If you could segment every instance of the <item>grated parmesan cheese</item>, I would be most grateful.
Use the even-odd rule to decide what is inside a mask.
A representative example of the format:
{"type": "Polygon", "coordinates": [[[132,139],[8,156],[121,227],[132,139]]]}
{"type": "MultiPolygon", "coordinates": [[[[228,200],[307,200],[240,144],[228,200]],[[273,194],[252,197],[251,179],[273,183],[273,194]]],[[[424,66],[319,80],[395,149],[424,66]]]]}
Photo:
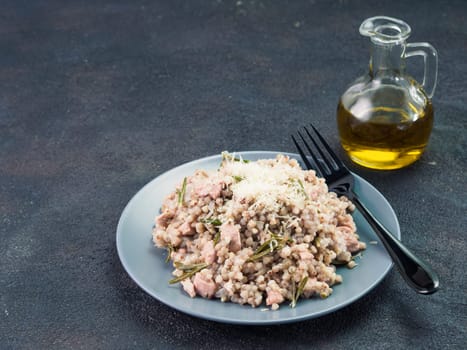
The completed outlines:
{"type": "Polygon", "coordinates": [[[224,174],[232,176],[234,180],[230,188],[233,194],[233,199],[238,202],[245,201],[252,204],[253,207],[263,207],[268,210],[276,210],[285,204],[292,205],[301,209],[305,207],[305,202],[308,196],[306,192],[305,183],[303,172],[285,162],[276,162],[272,165],[261,161],[254,162],[232,161],[230,160],[223,163],[221,170],[224,174]]]}

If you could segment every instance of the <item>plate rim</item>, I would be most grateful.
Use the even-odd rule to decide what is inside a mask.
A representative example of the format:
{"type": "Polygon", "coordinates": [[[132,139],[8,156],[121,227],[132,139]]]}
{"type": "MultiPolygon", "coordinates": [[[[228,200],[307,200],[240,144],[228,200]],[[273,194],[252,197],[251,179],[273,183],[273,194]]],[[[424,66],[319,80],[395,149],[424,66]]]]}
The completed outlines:
{"type": "MultiPolygon", "coordinates": [[[[119,218],[116,230],[116,246],[119,259],[126,272],[130,277],[139,287],[156,300],[174,309],[191,316],[212,321],[229,324],[248,325],[266,325],[292,323],[320,317],[337,311],[344,308],[366,295],[382,282],[394,265],[392,261],[386,268],[381,275],[362,292],[354,295],[334,307],[316,312],[280,319],[254,320],[249,320],[217,316],[213,316],[209,314],[202,314],[169,302],[165,300],[152,290],[144,285],[134,274],[126,256],[123,254],[122,237],[122,227],[132,208],[140,195],[156,181],[160,181],[164,179],[182,168],[199,163],[208,162],[221,157],[221,153],[204,157],[186,162],[172,168],[161,173],[153,178],[139,189],[126,204],[119,218]]],[[[379,190],[366,180],[357,174],[352,172],[358,182],[369,188],[384,199],[388,206],[389,214],[394,220],[396,231],[394,235],[401,240],[400,225],[396,213],[389,202],[379,190]]],[[[248,155],[275,156],[279,154],[290,156],[298,160],[303,167],[299,154],[289,152],[273,151],[253,151],[242,151],[230,152],[233,154],[238,154],[247,157],[248,155]]],[[[217,300],[203,300],[207,302],[216,302],[217,300]]],[[[248,305],[240,305],[243,307],[248,307],[248,305]]],[[[260,307],[256,308],[260,313],[260,307]]]]}

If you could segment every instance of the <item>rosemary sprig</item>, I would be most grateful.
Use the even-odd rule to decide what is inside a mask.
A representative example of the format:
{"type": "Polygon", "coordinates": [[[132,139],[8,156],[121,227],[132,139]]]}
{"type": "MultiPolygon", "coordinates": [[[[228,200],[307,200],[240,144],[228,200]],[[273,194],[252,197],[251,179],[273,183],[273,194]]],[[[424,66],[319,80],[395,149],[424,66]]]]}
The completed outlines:
{"type": "Polygon", "coordinates": [[[212,224],[214,226],[221,226],[222,224],[222,222],[217,218],[205,218],[200,220],[201,223],[210,224],[212,224]]]}
{"type": "Polygon", "coordinates": [[[297,302],[304,290],[304,288],[308,280],[308,276],[306,276],[300,281],[297,287],[294,285],[292,299],[290,306],[293,308],[295,308],[297,302]]]}
{"type": "Polygon", "coordinates": [[[307,200],[308,198],[309,200],[309,197],[301,180],[299,178],[297,181],[301,189],[301,191],[307,200]]]}
{"type": "Polygon", "coordinates": [[[187,179],[187,177],[184,177],[181,189],[179,190],[177,190],[178,198],[178,205],[182,205],[183,203],[186,191],[187,179]]]}
{"type": "MultiPolygon", "coordinates": [[[[205,218],[198,220],[202,223],[206,224],[210,224],[216,227],[220,226],[222,225],[222,221],[217,218],[205,218]]],[[[220,238],[220,233],[221,232],[217,231],[213,239],[214,245],[215,245],[219,242],[220,238]]]]}
{"type": "Polygon", "coordinates": [[[174,247],[169,243],[167,246],[167,256],[165,260],[166,264],[167,263],[171,260],[171,255],[174,251],[174,247]]]}
{"type": "Polygon", "coordinates": [[[251,262],[257,260],[266,255],[273,252],[274,248],[273,247],[273,240],[275,243],[277,248],[277,242],[278,241],[273,238],[267,240],[255,250],[254,254],[250,257],[247,261],[251,262]]]}
{"type": "Polygon", "coordinates": [[[174,278],[169,281],[169,284],[174,284],[192,276],[198,272],[209,266],[207,263],[203,263],[190,265],[186,265],[179,263],[174,263],[174,266],[178,269],[185,272],[181,276],[174,278]]]}
{"type": "Polygon", "coordinates": [[[254,253],[246,262],[252,262],[257,260],[261,258],[266,255],[270,254],[283,248],[287,242],[291,241],[292,239],[272,233],[270,239],[266,240],[263,244],[258,247],[254,253]]]}
{"type": "Polygon", "coordinates": [[[215,245],[217,245],[218,241],[219,243],[220,237],[220,232],[218,231],[215,235],[213,239],[214,246],[215,245]]]}
{"type": "Polygon", "coordinates": [[[297,179],[289,178],[289,182],[290,186],[294,186],[297,191],[298,192],[302,194],[308,201],[309,197],[305,189],[303,182],[299,179],[297,179]],[[297,187],[295,184],[298,184],[298,189],[297,187]]]}
{"type": "Polygon", "coordinates": [[[236,175],[233,175],[232,177],[237,183],[242,181],[243,179],[244,181],[244,177],[236,175]]]}
{"type": "Polygon", "coordinates": [[[199,267],[206,267],[207,265],[206,263],[202,263],[187,265],[183,264],[179,262],[175,262],[174,265],[177,269],[184,271],[187,271],[195,269],[199,267]]]}

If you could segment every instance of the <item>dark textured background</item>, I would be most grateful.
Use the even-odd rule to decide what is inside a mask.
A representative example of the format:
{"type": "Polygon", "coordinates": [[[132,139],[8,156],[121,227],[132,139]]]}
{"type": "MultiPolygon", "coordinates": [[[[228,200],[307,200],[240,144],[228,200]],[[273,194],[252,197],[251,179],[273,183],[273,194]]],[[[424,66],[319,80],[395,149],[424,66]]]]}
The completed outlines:
{"type": "MultiPolygon", "coordinates": [[[[88,349],[146,348],[265,349],[271,348],[374,349],[428,348],[433,349],[465,349],[467,324],[465,256],[466,248],[466,151],[467,2],[463,1],[235,1],[220,0],[190,1],[51,1],[2,0],[0,8],[0,347],[7,349],[65,348],[88,349]],[[228,150],[266,150],[295,151],[288,136],[299,125],[313,121],[338,150],[335,116],[336,102],[347,84],[367,70],[368,40],[357,33],[362,19],[381,14],[402,18],[412,26],[412,41],[429,41],[440,51],[439,84],[433,101],[436,121],[429,146],[421,161],[403,170],[388,172],[367,171],[352,165],[352,169],[369,180],[389,199],[399,217],[404,242],[432,265],[441,277],[442,290],[431,296],[421,296],[411,292],[394,269],[378,287],[354,304],[332,314],[302,323],[265,327],[232,326],[196,319],[173,310],[144,293],[129,277],[120,265],[115,246],[115,232],[120,213],[134,193],[156,176],[184,162],[228,150]]],[[[408,67],[416,73],[421,61],[408,67]]]]}

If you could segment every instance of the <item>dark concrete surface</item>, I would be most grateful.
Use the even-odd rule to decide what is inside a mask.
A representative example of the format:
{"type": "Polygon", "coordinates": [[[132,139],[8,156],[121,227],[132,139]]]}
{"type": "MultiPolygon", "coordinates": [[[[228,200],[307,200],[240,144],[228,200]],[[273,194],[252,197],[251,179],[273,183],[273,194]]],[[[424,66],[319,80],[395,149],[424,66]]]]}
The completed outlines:
{"type": "Polygon", "coordinates": [[[467,344],[466,225],[466,201],[467,1],[259,1],[255,0],[155,1],[58,1],[3,0],[0,7],[0,349],[154,349],[177,348],[223,349],[465,349],[467,344]],[[124,271],[116,254],[115,237],[117,221],[128,200],[148,181],[179,164],[226,150],[262,150],[295,151],[288,135],[299,125],[313,121],[335,148],[339,149],[335,120],[336,101],[348,83],[367,70],[368,41],[357,33],[362,19],[381,14],[402,18],[412,26],[412,41],[429,41],[440,51],[439,84],[433,101],[435,108],[435,124],[428,149],[420,161],[406,169],[390,172],[369,171],[350,164],[352,169],[370,181],[388,198],[399,218],[404,242],[432,265],[441,277],[441,291],[428,297],[412,293],[394,269],[374,291],[344,309],[324,317],[295,324],[263,327],[233,326],[200,320],[173,310],[144,293],[124,271]]]}

